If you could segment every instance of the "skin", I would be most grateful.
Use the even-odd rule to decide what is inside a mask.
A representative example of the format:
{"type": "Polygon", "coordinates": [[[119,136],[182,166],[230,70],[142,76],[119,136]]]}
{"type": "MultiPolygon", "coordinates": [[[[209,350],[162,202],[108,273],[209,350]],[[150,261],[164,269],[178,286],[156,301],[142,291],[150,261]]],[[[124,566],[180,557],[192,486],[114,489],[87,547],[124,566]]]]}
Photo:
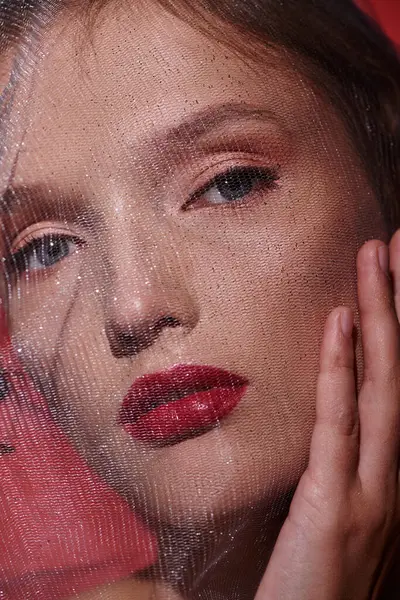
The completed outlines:
{"type": "MultiPolygon", "coordinates": [[[[57,234],[80,239],[70,245],[71,254],[52,268],[8,276],[7,305],[13,341],[54,408],[55,414],[89,462],[160,529],[171,528],[176,545],[163,547],[165,562],[160,572],[168,575],[174,563],[184,566],[193,556],[200,555],[205,576],[200,582],[184,581],[191,588],[218,590],[224,568],[233,588],[242,584],[241,569],[246,569],[248,583],[240,598],[253,597],[261,573],[257,553],[267,561],[281,526],[288,497],[306,467],[314,419],[320,342],[327,316],[334,306],[346,305],[354,311],[356,326],[360,325],[357,301],[356,255],[363,241],[375,237],[387,242],[379,209],[363,168],[341,120],[332,107],[280,54],[270,51],[261,64],[251,69],[232,52],[157,8],[144,12],[138,5],[127,10],[114,6],[83,52],[77,52],[77,22],[60,21],[47,36],[44,61],[36,78],[28,127],[12,183],[20,198],[3,215],[6,238],[2,253],[17,251],[31,235],[57,234]],[[249,378],[250,386],[244,399],[216,430],[170,447],[156,448],[134,442],[115,422],[120,404],[135,377],[163,370],[177,363],[211,364],[249,378]],[[258,188],[236,205],[215,204],[216,192],[204,194],[190,212],[181,207],[199,188],[230,167],[254,165],[278,171],[277,186],[258,188]],[[184,131],[167,140],[164,134],[195,113],[231,103],[256,107],[265,113],[257,118],[232,113],[222,124],[215,114],[205,121],[201,139],[184,131]],[[173,316],[179,327],[165,327],[154,336],[154,326],[161,314],[173,316]],[[134,331],[141,351],[134,351],[123,334],[134,331]],[[261,521],[268,541],[254,542],[261,521]],[[232,561],[238,546],[251,550],[232,561]],[[213,528],[214,544],[204,534],[213,528]],[[217,565],[219,576],[215,581],[212,564],[217,565]],[[223,553],[229,543],[230,562],[223,553]],[[201,533],[201,550],[194,536],[201,533]]],[[[355,349],[359,381],[364,373],[360,338],[355,349]]]]}
{"type": "MultiPolygon", "coordinates": [[[[321,350],[320,370],[318,379],[316,421],[312,438],[309,464],[301,479],[256,599],[261,600],[278,597],[313,600],[322,597],[329,599],[350,598],[354,599],[379,598],[387,566],[393,567],[394,550],[399,549],[398,529],[400,522],[400,485],[398,463],[400,444],[399,433],[400,421],[399,389],[400,381],[400,230],[390,242],[390,259],[387,246],[376,240],[364,245],[357,257],[358,291],[365,372],[363,383],[358,394],[355,381],[353,332],[351,311],[342,308],[334,310],[327,320],[321,350]],[[347,331],[342,328],[344,314],[348,320],[347,331]]],[[[398,597],[398,582],[396,587],[386,587],[385,599],[398,597]]]]}
{"type": "MultiPolygon", "coordinates": [[[[358,292],[365,363],[365,376],[358,396],[355,377],[354,320],[352,311],[346,307],[333,310],[326,321],[321,350],[316,403],[316,421],[313,432],[309,464],[299,483],[287,518],[283,526],[255,600],[275,598],[317,600],[322,596],[328,600],[377,598],[381,591],[388,560],[393,554],[394,542],[399,542],[391,535],[400,522],[400,483],[398,470],[400,411],[398,399],[400,380],[400,230],[390,243],[390,259],[387,246],[375,240],[364,245],[357,256],[358,292]]],[[[134,582],[126,582],[107,588],[109,600],[120,597],[145,599],[146,587],[134,582]]],[[[97,593],[81,596],[81,600],[96,600],[103,596],[97,593]]]]}

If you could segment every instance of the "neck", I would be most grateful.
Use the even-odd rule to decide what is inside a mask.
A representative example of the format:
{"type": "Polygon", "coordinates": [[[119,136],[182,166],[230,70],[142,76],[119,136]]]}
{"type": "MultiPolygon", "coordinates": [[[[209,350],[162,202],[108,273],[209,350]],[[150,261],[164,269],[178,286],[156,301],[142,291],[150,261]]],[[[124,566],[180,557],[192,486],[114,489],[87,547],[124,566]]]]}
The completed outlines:
{"type": "Polygon", "coordinates": [[[238,599],[243,600],[253,600],[271,555],[284,520],[282,517],[267,521],[261,517],[250,521],[245,517],[239,527],[220,538],[218,545],[214,546],[214,551],[203,570],[194,582],[189,600],[200,600],[207,597],[222,600],[238,599]]]}
{"type": "Polygon", "coordinates": [[[230,522],[229,528],[213,522],[209,528],[213,532],[206,534],[202,531],[170,532],[169,539],[174,542],[161,550],[163,558],[158,570],[158,575],[180,589],[184,598],[188,600],[202,600],[207,597],[217,600],[253,600],[271,555],[287,513],[272,517],[266,510],[247,509],[239,514],[227,516],[230,522]]]}

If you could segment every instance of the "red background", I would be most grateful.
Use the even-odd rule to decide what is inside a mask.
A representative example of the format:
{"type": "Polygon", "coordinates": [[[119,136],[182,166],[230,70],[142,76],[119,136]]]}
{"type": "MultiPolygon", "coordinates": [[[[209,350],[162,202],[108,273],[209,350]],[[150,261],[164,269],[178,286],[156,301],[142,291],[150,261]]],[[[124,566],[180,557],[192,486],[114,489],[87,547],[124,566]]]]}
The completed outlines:
{"type": "Polygon", "coordinates": [[[400,45],[400,0],[358,0],[358,3],[370,13],[381,25],[388,35],[392,38],[394,42],[400,45]]]}

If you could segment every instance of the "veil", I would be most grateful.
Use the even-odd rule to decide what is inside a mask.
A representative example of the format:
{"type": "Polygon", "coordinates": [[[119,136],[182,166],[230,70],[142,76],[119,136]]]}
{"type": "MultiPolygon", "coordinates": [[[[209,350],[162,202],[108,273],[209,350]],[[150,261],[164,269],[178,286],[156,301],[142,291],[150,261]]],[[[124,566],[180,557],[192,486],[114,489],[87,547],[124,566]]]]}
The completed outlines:
{"type": "MultiPolygon", "coordinates": [[[[379,27],[373,4],[346,0],[175,0],[0,0],[0,600],[253,600],[307,460],[315,413],[315,387],[322,330],[329,310],[343,303],[357,309],[355,256],[364,241],[378,237],[387,241],[400,224],[398,201],[400,125],[399,57],[379,27]]],[[[361,348],[357,349],[358,370],[363,371],[361,348]]]]}

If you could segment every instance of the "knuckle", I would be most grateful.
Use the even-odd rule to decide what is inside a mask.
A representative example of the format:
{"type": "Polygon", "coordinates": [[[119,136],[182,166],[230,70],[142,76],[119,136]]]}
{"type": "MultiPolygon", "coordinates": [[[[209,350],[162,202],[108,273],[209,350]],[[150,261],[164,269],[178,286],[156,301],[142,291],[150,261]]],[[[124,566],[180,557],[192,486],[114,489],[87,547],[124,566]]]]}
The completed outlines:
{"type": "Polygon", "coordinates": [[[288,515],[290,520],[295,521],[298,525],[300,520],[315,532],[326,535],[338,532],[338,525],[341,520],[335,507],[336,503],[332,503],[332,499],[327,495],[323,485],[316,481],[310,473],[306,472],[300,482],[296,493],[300,496],[299,500],[296,504],[292,504],[288,515]]]}
{"type": "Polygon", "coordinates": [[[359,414],[355,398],[347,398],[346,394],[346,390],[342,390],[340,385],[334,384],[332,385],[328,384],[323,387],[324,393],[327,397],[324,407],[322,409],[317,406],[316,418],[318,426],[327,427],[331,431],[346,438],[354,438],[355,441],[358,441],[359,431],[359,414]]]}
{"type": "Polygon", "coordinates": [[[369,516],[369,530],[374,536],[381,535],[383,531],[385,531],[387,526],[388,518],[384,511],[377,510],[372,512],[369,516]]]}
{"type": "Polygon", "coordinates": [[[379,392],[379,388],[386,392],[392,399],[398,399],[400,396],[400,364],[386,364],[381,364],[381,368],[378,370],[373,366],[365,368],[363,378],[363,389],[374,391],[374,395],[379,392]]]}
{"type": "Polygon", "coordinates": [[[331,373],[335,373],[347,376],[349,372],[353,372],[353,356],[349,355],[342,351],[339,347],[336,347],[331,350],[325,369],[326,372],[331,373]]]}
{"type": "Polygon", "coordinates": [[[373,510],[363,507],[356,503],[357,511],[353,511],[352,517],[345,526],[345,536],[348,541],[354,544],[355,542],[359,547],[368,548],[377,548],[381,546],[385,539],[390,528],[391,519],[385,511],[376,506],[373,510]]]}
{"type": "Polygon", "coordinates": [[[359,422],[358,413],[353,406],[343,405],[335,412],[331,423],[335,426],[337,433],[347,438],[354,438],[358,440],[359,432],[359,422]]]}
{"type": "Polygon", "coordinates": [[[387,385],[390,391],[395,396],[393,397],[399,396],[400,392],[400,365],[396,364],[396,365],[389,368],[386,377],[387,385]]]}
{"type": "Polygon", "coordinates": [[[389,510],[383,505],[377,503],[367,509],[367,516],[365,522],[366,531],[368,532],[369,537],[374,540],[379,539],[385,536],[386,532],[390,529],[393,518],[393,511],[389,510]]]}

